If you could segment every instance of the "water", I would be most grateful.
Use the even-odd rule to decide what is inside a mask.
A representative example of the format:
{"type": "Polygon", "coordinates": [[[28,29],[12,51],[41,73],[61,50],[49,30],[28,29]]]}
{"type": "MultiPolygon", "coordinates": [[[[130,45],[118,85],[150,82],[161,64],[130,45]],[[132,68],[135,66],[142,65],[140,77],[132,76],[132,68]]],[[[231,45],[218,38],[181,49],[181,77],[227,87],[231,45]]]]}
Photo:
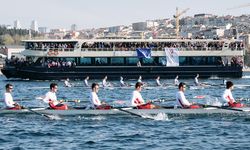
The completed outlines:
{"type": "MultiPolygon", "coordinates": [[[[53,120],[37,115],[17,115],[12,114],[0,116],[0,121],[1,125],[0,132],[0,149],[249,149],[250,124],[250,115],[204,115],[186,116],[180,115],[170,116],[163,114],[159,114],[152,119],[147,119],[129,115],[95,116],[82,116],[60,117],[62,119],[53,120]]],[[[22,99],[21,104],[27,107],[36,106],[45,106],[42,102],[35,97],[44,95],[48,91],[49,81],[6,80],[2,75],[0,78],[0,86],[3,87],[7,83],[12,83],[14,87],[13,97],[17,99],[22,99]]],[[[124,105],[129,104],[129,100],[133,89],[109,88],[105,89],[101,88],[98,95],[103,100],[105,100],[114,105],[124,105]],[[112,103],[118,100],[119,103],[112,103]]],[[[76,106],[82,106],[87,103],[90,90],[82,87],[73,87],[69,88],[63,87],[63,81],[56,81],[59,85],[58,98],[69,99],[80,99],[82,103],[69,103],[69,105],[76,106]]],[[[145,88],[141,95],[146,99],[155,99],[160,98],[173,99],[176,91],[174,87],[170,88],[145,88]]],[[[204,103],[205,99],[192,99],[198,95],[211,95],[215,97],[219,97],[224,89],[223,87],[215,86],[210,88],[187,90],[185,95],[193,101],[204,103]]],[[[244,86],[236,88],[233,92],[234,97],[249,97],[249,87],[244,86]]],[[[230,79],[236,84],[250,84],[250,74],[246,74],[242,79],[230,79]]],[[[206,82],[214,84],[221,84],[223,79],[213,78],[205,80],[200,79],[200,82],[206,82]]],[[[145,80],[150,86],[154,85],[154,80],[145,80]]],[[[74,85],[83,85],[83,81],[74,81],[74,85]]],[[[172,80],[160,80],[164,83],[172,83],[172,80]]],[[[179,81],[184,81],[188,83],[193,83],[193,80],[181,80],[179,81]]],[[[173,105],[175,102],[168,102],[163,105],[173,105]]],[[[136,80],[129,80],[128,83],[135,83],[136,80]]],[[[118,81],[113,83],[118,86],[118,81]]],[[[4,88],[0,88],[3,94],[4,88]]],[[[94,81],[90,80],[91,84],[94,81]]]]}

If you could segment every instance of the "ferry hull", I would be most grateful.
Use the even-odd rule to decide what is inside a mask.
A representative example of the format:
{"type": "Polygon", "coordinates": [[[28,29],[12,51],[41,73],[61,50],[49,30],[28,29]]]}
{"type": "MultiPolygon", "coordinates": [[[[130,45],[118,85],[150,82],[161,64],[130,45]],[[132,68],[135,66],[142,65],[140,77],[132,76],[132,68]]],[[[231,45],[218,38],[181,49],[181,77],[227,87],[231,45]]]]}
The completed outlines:
{"type": "Polygon", "coordinates": [[[218,77],[241,78],[242,76],[242,67],[220,66],[185,66],[173,67],[151,66],[145,66],[141,67],[131,66],[90,66],[86,67],[78,66],[80,67],[62,68],[53,68],[31,67],[22,67],[18,68],[12,67],[5,67],[1,70],[4,75],[8,78],[17,78],[35,80],[59,80],[68,78],[73,79],[83,79],[88,76],[93,79],[100,79],[107,75],[111,79],[117,79],[121,76],[126,78],[133,79],[138,78],[139,75],[143,76],[143,78],[154,78],[161,75],[161,78],[174,78],[177,74],[181,78],[193,78],[196,74],[200,74],[200,78],[218,77]]]}

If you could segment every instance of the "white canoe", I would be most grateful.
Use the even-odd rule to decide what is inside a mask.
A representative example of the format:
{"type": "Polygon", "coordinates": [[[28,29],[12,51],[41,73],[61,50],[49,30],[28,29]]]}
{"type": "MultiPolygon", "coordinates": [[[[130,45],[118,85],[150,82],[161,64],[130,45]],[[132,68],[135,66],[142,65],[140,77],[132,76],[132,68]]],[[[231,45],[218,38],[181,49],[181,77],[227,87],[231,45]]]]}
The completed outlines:
{"type": "MultiPolygon", "coordinates": [[[[32,110],[42,114],[57,115],[67,116],[78,115],[104,115],[129,114],[128,112],[129,112],[136,114],[143,115],[152,115],[161,113],[168,114],[178,115],[179,114],[226,114],[245,113],[250,114],[250,107],[238,108],[226,108],[206,107],[208,108],[192,109],[180,109],[182,108],[172,109],[174,108],[168,109],[163,108],[161,109],[141,109],[123,108],[119,108],[125,110],[126,112],[122,111],[118,109],[104,110],[81,109],[77,108],[78,109],[60,110],[56,110],[41,108],[33,108],[32,110]]],[[[0,109],[0,114],[18,114],[33,113],[26,109],[18,110],[12,110],[0,109]]]]}

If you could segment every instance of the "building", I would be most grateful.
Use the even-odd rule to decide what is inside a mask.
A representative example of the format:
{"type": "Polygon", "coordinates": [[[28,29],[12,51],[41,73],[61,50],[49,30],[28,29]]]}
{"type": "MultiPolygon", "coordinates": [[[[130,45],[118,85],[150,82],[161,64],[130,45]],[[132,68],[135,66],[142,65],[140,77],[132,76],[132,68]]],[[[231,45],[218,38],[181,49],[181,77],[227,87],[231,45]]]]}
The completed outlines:
{"type": "Polygon", "coordinates": [[[71,27],[71,31],[77,31],[77,25],[76,24],[72,24],[71,27]]]}
{"type": "Polygon", "coordinates": [[[38,29],[39,33],[43,34],[47,33],[47,27],[39,27],[38,29]]]}
{"type": "Polygon", "coordinates": [[[38,25],[36,20],[33,20],[31,23],[30,29],[34,31],[38,31],[38,25]]]}
{"type": "Polygon", "coordinates": [[[14,23],[14,28],[17,29],[21,29],[21,26],[19,20],[15,20],[14,23]]]}
{"type": "Polygon", "coordinates": [[[147,28],[147,22],[136,22],[138,23],[133,23],[132,26],[133,30],[136,31],[145,31],[147,28]]]}
{"type": "Polygon", "coordinates": [[[120,32],[123,28],[123,26],[111,26],[113,27],[108,27],[108,32],[111,33],[116,33],[120,32]]]}

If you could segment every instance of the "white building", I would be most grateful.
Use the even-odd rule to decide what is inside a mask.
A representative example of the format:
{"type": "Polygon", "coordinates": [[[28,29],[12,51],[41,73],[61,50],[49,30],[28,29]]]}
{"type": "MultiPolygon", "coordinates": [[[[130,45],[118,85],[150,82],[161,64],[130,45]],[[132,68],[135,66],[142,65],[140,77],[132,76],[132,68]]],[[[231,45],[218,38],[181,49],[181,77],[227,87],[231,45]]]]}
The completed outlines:
{"type": "Polygon", "coordinates": [[[15,20],[14,23],[14,28],[17,29],[21,29],[21,26],[19,20],[15,20]]]}
{"type": "Polygon", "coordinates": [[[36,20],[34,20],[31,22],[31,26],[30,29],[34,31],[38,31],[38,25],[36,20]]]}

